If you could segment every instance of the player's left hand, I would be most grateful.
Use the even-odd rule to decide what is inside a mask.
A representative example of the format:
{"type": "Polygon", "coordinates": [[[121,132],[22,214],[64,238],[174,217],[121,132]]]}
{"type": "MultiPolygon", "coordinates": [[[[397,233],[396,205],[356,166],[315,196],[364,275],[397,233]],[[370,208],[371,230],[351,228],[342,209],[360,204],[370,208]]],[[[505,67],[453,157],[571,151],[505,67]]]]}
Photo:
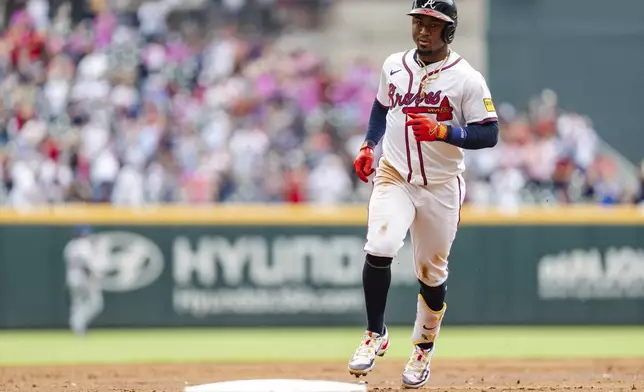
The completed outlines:
{"type": "Polygon", "coordinates": [[[406,121],[406,125],[412,128],[415,139],[419,142],[424,141],[432,142],[435,141],[445,141],[447,137],[447,127],[443,124],[437,122],[431,117],[415,113],[408,113],[410,120],[406,121]]]}

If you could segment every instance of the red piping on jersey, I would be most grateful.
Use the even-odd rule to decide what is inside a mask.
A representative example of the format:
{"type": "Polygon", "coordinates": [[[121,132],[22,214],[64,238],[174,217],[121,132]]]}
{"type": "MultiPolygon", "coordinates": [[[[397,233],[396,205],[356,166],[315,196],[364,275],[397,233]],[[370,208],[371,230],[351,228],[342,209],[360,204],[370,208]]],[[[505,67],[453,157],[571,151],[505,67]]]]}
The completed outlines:
{"type": "Polygon", "coordinates": [[[428,184],[427,179],[424,168],[424,164],[422,154],[422,150],[420,141],[417,141],[417,145],[418,155],[420,163],[421,172],[423,179],[424,186],[428,184]]]}
{"type": "Polygon", "coordinates": [[[477,122],[471,123],[469,124],[481,125],[492,122],[498,121],[498,118],[496,117],[491,117],[477,122]]]}
{"type": "MultiPolygon", "coordinates": [[[[424,185],[427,185],[428,183],[424,168],[424,163],[422,153],[421,143],[417,141],[417,149],[422,176],[424,185]]],[[[421,91],[422,83],[426,78],[437,73],[439,70],[434,71],[430,72],[423,77],[419,86],[417,95],[420,96],[421,91]]],[[[446,70],[454,66],[460,62],[461,58],[460,57],[452,63],[447,66],[443,67],[442,70],[446,70]]],[[[409,90],[411,93],[411,84],[409,90]]]]}
{"type": "MultiPolygon", "coordinates": [[[[460,62],[462,58],[460,57],[452,63],[442,68],[442,71],[446,70],[454,66],[460,62]]],[[[421,83],[419,86],[419,91],[418,91],[420,94],[420,88],[422,85],[422,83],[426,78],[435,74],[440,70],[438,69],[431,72],[430,72],[421,79],[421,83]]]]}
{"type": "MultiPolygon", "coordinates": [[[[421,173],[423,180],[424,185],[427,185],[427,179],[424,168],[424,163],[422,153],[422,149],[420,141],[417,141],[417,150],[421,171],[421,173]]],[[[421,92],[420,90],[422,86],[422,82],[425,78],[425,77],[421,79],[421,83],[419,84],[418,95],[419,97],[421,92]]],[[[418,100],[417,102],[417,107],[418,105],[418,100]]],[[[411,92],[411,88],[410,86],[410,90],[411,92]]]]}
{"type": "MultiPolygon", "coordinates": [[[[407,182],[411,182],[412,171],[410,154],[409,137],[409,127],[405,124],[405,138],[407,159],[408,167],[408,171],[407,182]]],[[[407,93],[410,94],[412,89],[413,83],[413,74],[410,68],[407,63],[406,58],[410,50],[407,50],[403,55],[403,65],[409,75],[409,82],[408,89],[407,93]]]]}

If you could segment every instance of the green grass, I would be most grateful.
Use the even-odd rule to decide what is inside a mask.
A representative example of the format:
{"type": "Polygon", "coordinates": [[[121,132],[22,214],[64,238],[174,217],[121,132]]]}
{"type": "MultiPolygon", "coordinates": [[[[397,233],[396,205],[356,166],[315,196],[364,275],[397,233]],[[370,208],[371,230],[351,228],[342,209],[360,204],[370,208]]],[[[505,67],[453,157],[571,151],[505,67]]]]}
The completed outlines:
{"type": "MultiPolygon", "coordinates": [[[[37,364],[168,362],[220,362],[346,360],[355,348],[361,336],[361,328],[299,329],[284,328],[280,329],[188,329],[146,330],[92,330],[86,337],[78,337],[67,331],[0,331],[0,365],[37,364]]],[[[644,357],[644,327],[447,327],[441,331],[436,356],[444,358],[543,358],[644,357]]],[[[390,328],[392,346],[387,355],[391,357],[406,358],[410,351],[409,328],[390,328]]]]}

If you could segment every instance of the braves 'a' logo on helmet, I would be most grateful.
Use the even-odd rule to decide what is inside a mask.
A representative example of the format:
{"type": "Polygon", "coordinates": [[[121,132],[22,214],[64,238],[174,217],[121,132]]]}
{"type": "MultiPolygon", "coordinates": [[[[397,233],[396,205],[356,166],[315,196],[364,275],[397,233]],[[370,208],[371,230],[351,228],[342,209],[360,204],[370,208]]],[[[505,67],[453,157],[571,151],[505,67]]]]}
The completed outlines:
{"type": "Polygon", "coordinates": [[[437,0],[429,0],[421,7],[425,8],[430,7],[432,9],[436,8],[435,7],[435,1],[437,0]]]}

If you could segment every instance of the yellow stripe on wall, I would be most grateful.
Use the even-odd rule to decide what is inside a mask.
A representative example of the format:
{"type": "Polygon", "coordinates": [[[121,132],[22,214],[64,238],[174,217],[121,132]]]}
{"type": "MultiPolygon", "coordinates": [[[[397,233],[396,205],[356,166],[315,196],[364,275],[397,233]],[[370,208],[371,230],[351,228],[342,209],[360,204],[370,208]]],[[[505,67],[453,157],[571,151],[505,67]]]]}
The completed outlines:
{"type": "MultiPolygon", "coordinates": [[[[367,205],[336,206],[330,207],[303,205],[240,205],[191,206],[168,206],[133,208],[117,207],[106,205],[71,205],[23,210],[0,209],[0,225],[22,224],[33,225],[69,225],[84,224],[107,225],[232,225],[275,226],[279,225],[362,226],[366,224],[367,214],[367,205]]],[[[644,209],[631,206],[606,207],[598,206],[575,205],[568,207],[525,207],[513,212],[484,208],[464,207],[461,213],[461,226],[516,225],[644,225],[644,209]]]]}
{"type": "Polygon", "coordinates": [[[0,208],[0,224],[27,224],[62,225],[79,224],[126,225],[353,225],[366,223],[366,207],[343,206],[337,207],[317,207],[298,205],[224,205],[202,206],[183,206],[173,205],[153,207],[129,208],[106,205],[76,205],[25,210],[19,211],[0,208]]]}

